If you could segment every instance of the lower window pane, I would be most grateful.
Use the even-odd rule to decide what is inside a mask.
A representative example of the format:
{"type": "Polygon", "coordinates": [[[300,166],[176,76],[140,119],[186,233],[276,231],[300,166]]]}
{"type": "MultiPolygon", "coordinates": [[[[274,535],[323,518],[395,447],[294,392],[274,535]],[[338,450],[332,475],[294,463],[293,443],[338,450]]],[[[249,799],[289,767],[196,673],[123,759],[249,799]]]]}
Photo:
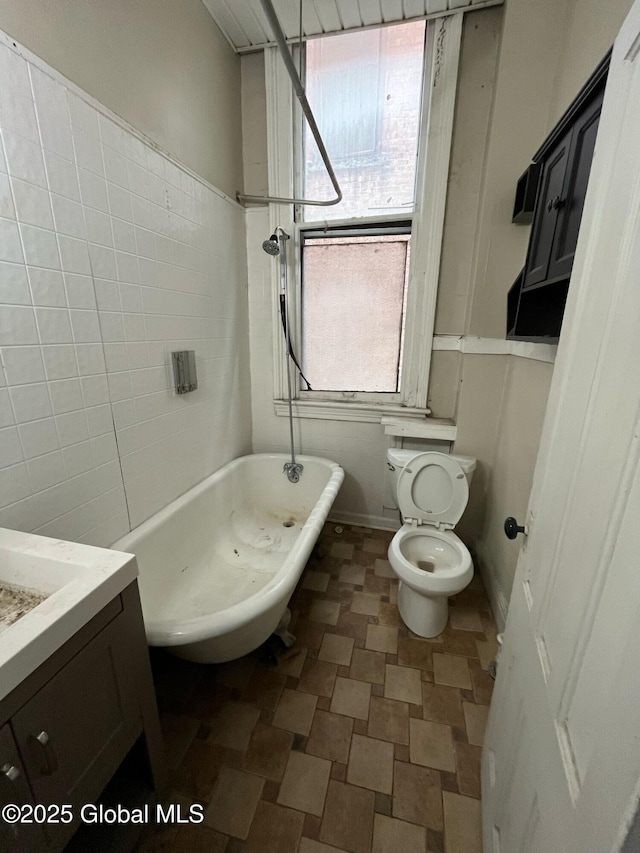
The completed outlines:
{"type": "Polygon", "coordinates": [[[399,389],[401,352],[410,234],[383,236],[311,238],[304,239],[303,255],[302,330],[303,370],[314,390],[336,391],[395,392],[399,389]]]}

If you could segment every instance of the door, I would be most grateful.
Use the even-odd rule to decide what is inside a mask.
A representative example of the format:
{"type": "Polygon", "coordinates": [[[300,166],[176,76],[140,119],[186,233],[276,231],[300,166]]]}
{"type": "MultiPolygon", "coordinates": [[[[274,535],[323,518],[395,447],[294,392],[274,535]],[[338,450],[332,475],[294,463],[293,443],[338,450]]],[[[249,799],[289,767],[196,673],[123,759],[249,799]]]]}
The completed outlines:
{"type": "Polygon", "coordinates": [[[482,757],[484,853],[607,853],[620,850],[638,804],[640,789],[640,114],[640,0],[636,1],[615,43],[564,322],[528,512],[529,533],[518,564],[482,757]]]}
{"type": "Polygon", "coordinates": [[[573,128],[566,175],[558,210],[558,217],[550,255],[550,261],[547,277],[551,279],[570,276],[572,269],[591,167],[602,106],[603,94],[602,91],[576,121],[573,128]]]}
{"type": "Polygon", "coordinates": [[[535,285],[547,279],[552,246],[558,215],[558,207],[554,205],[554,199],[560,199],[564,183],[572,132],[570,129],[557,143],[545,159],[540,179],[540,184],[533,225],[523,289],[535,285]]]}

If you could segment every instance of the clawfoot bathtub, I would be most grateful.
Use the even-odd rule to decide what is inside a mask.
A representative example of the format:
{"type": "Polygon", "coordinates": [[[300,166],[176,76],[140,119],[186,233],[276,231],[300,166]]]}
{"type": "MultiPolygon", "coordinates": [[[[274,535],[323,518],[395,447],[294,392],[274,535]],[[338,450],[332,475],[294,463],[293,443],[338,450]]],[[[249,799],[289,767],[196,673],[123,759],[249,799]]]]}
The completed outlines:
{"type": "Polygon", "coordinates": [[[326,459],[304,456],[296,457],[304,467],[299,483],[291,484],[282,470],[288,458],[285,454],[256,454],[235,459],[112,545],[113,549],[136,554],[140,572],[139,583],[148,644],[165,647],[180,657],[203,663],[217,663],[240,657],[261,645],[277,628],[285,643],[292,641],[287,632],[287,604],[326,519],[345,475],[341,466],[326,459]]]}

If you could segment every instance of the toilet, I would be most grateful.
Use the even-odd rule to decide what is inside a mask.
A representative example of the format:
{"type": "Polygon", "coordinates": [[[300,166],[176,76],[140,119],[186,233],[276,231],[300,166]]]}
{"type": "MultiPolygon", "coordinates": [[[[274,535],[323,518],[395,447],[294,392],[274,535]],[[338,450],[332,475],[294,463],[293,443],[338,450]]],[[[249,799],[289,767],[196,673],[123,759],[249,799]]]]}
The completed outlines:
{"type": "Polygon", "coordinates": [[[403,524],[390,543],[388,557],[391,567],[399,579],[398,607],[402,620],[414,634],[427,638],[439,635],[446,626],[448,618],[448,598],[462,591],[473,578],[473,563],[468,549],[453,531],[467,504],[470,482],[477,463],[473,457],[433,452],[420,452],[391,448],[386,452],[392,492],[402,516],[403,524]]]}

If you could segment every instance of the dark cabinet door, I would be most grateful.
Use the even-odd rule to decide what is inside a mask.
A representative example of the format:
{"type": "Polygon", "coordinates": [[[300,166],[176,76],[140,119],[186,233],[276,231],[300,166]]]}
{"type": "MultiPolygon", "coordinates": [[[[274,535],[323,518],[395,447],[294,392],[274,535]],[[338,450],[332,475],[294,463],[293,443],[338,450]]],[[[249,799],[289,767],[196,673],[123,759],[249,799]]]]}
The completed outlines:
{"type": "Polygon", "coordinates": [[[11,724],[35,798],[40,803],[72,804],[75,819],[73,824],[47,824],[46,830],[52,842],[60,846],[69,838],[77,826],[80,805],[95,801],[113,774],[141,728],[136,698],[135,667],[131,665],[127,648],[127,632],[123,630],[122,615],[117,617],[92,640],[12,717],[11,724]]]}
{"type": "Polygon", "coordinates": [[[570,276],[574,258],[594,151],[603,98],[602,92],[577,120],[573,130],[565,180],[561,197],[547,277],[551,279],[570,276]]]}
{"type": "MultiPolygon", "coordinates": [[[[10,804],[20,807],[33,805],[30,788],[8,723],[0,729],[0,808],[10,804]]],[[[47,844],[41,825],[35,822],[32,814],[27,812],[23,814],[26,822],[11,823],[0,819],[0,851],[29,851],[33,853],[44,850],[47,844]]]]}
{"type": "Polygon", "coordinates": [[[545,160],[542,171],[529,247],[529,252],[523,288],[535,285],[547,279],[559,208],[558,200],[561,196],[563,189],[571,139],[571,130],[561,138],[545,160]]]}

